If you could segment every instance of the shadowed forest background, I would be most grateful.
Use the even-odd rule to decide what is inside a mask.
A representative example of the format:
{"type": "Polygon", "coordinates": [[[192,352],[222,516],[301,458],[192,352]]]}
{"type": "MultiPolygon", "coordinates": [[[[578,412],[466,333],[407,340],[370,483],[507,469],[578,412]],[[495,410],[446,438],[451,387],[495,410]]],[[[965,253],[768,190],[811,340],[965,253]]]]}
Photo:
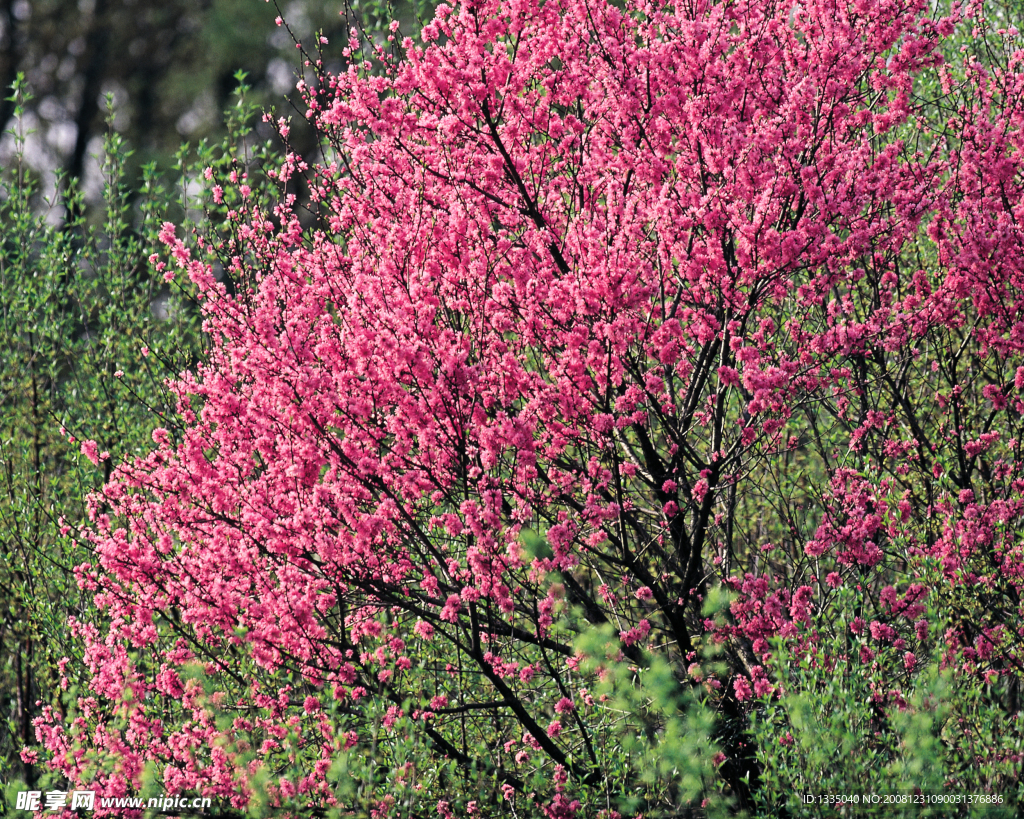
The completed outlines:
{"type": "MultiPolygon", "coordinates": [[[[291,33],[274,25],[275,16],[284,15],[293,34],[300,40],[320,30],[330,41],[347,34],[353,19],[371,27],[389,21],[392,13],[410,23],[427,7],[404,3],[389,11],[383,4],[364,3],[339,14],[340,3],[300,0],[281,5],[243,0],[151,3],[143,0],[84,0],[77,2],[4,0],[0,14],[0,81],[6,91],[0,107],[0,124],[7,130],[16,106],[8,91],[20,73],[34,98],[25,108],[22,127],[35,133],[26,141],[26,161],[31,168],[44,174],[40,187],[52,186],[52,173],[59,168],[72,178],[83,179],[93,201],[100,193],[97,162],[107,130],[105,97],[112,95],[115,112],[113,127],[133,149],[128,171],[137,175],[140,166],[153,161],[167,166],[184,141],[218,138],[224,131],[223,114],[236,90],[238,72],[245,72],[254,104],[286,109],[285,97],[294,90],[299,62],[291,33]]],[[[12,142],[9,136],[3,141],[4,163],[10,165],[12,142]]],[[[327,68],[336,69],[343,63],[336,58],[327,68]]]]}

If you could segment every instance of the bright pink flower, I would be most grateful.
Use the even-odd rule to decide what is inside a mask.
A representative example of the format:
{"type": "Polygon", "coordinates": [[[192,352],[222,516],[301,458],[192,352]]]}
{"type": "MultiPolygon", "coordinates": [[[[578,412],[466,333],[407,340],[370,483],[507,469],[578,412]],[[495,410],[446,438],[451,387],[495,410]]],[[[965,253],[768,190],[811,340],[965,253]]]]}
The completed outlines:
{"type": "Polygon", "coordinates": [[[99,465],[101,458],[101,456],[98,450],[98,446],[96,442],[92,440],[86,440],[81,443],[80,451],[84,455],[95,465],[99,465]]]}
{"type": "Polygon", "coordinates": [[[877,621],[872,621],[869,628],[870,633],[872,638],[876,640],[889,642],[895,639],[896,633],[892,627],[877,621]]]}

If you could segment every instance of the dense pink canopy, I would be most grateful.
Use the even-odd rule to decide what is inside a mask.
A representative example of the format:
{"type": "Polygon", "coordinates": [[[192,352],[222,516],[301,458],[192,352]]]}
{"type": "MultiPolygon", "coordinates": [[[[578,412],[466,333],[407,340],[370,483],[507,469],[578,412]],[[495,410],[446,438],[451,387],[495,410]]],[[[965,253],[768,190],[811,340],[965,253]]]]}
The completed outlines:
{"type": "MultiPolygon", "coordinates": [[[[409,717],[438,753],[462,764],[458,713],[484,713],[506,798],[521,798],[528,769],[551,770],[552,791],[536,795],[551,816],[580,811],[574,788],[593,783],[610,729],[592,700],[575,632],[608,623],[627,661],[665,656],[682,686],[704,684],[727,721],[773,687],[764,665],[774,637],[813,645],[812,619],[857,583],[872,603],[852,625],[858,662],[895,644],[909,676],[929,630],[922,573],[932,566],[951,588],[997,600],[992,617],[946,635],[973,670],[1001,674],[1018,666],[1022,478],[1017,432],[1024,389],[1020,157],[1024,82],[1018,51],[1004,68],[983,68],[968,56],[954,88],[940,49],[961,17],[930,18],[926,2],[676,3],[470,0],[440,8],[418,44],[363,65],[354,39],[349,71],[302,88],[329,158],[313,168],[292,156],[274,178],[306,174],[319,220],[306,229],[287,200],[269,214],[244,189],[225,258],[243,286],[231,296],[168,226],[163,239],[204,296],[210,360],[178,381],[182,429],[155,431],[152,454],[118,467],[95,507],[95,564],[80,574],[107,610],[108,626],[81,625],[92,677],[76,741],[55,716],[39,729],[67,777],[92,781],[89,753],[59,754],[79,742],[117,758],[101,779],[110,792],[132,790],[149,761],[168,788],[226,794],[245,806],[255,765],[279,766],[285,734],[297,733],[311,762],[303,776],[272,780],[271,797],[331,804],[328,770],[342,748],[367,738],[326,716],[384,702],[384,727],[409,717]],[[198,661],[239,713],[234,723],[215,720],[211,693],[187,670],[198,661]],[[696,665],[702,645],[724,645],[729,671],[709,676],[696,665]],[[731,606],[715,622],[701,605],[716,586],[734,591],[731,606]]],[[[722,778],[741,798],[749,758],[723,734],[722,778]]]]}

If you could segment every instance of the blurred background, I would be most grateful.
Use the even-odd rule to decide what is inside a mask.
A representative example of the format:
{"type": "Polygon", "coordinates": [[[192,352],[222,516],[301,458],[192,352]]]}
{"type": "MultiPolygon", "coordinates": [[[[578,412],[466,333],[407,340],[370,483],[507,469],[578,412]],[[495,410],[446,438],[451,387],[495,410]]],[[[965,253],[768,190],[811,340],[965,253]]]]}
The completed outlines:
{"type": "MultiPolygon", "coordinates": [[[[301,63],[290,32],[303,41],[319,30],[333,43],[355,22],[371,29],[390,21],[392,15],[412,23],[418,10],[414,5],[335,0],[292,0],[280,4],[261,0],[0,0],[0,82],[5,90],[0,107],[0,132],[11,128],[15,105],[9,90],[20,73],[32,98],[26,105],[21,126],[27,135],[23,158],[40,176],[40,190],[52,189],[55,170],[81,180],[88,202],[102,195],[97,162],[106,132],[106,95],[112,95],[116,114],[113,126],[133,151],[131,163],[137,168],[150,161],[165,166],[184,141],[215,140],[223,134],[223,115],[237,84],[237,72],[246,72],[251,101],[264,108],[287,108],[286,96],[293,90],[301,63]],[[287,21],[288,29],[274,24],[279,15],[287,21]]],[[[9,165],[14,149],[14,136],[6,133],[0,144],[0,166],[9,165]]]]}

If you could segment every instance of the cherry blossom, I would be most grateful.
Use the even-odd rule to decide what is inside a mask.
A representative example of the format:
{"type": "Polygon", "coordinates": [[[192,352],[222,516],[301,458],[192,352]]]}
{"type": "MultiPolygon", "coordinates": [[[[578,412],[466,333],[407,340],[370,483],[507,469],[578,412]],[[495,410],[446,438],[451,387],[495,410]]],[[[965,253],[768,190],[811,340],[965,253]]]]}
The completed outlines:
{"type": "MultiPolygon", "coordinates": [[[[333,807],[331,760],[380,731],[421,732],[435,755],[470,770],[460,735],[467,714],[487,714],[491,748],[522,741],[490,770],[506,799],[536,799],[548,816],[577,816],[576,786],[603,787],[600,752],[613,744],[597,708],[576,708],[569,692],[599,681],[580,665],[572,635],[607,626],[621,661],[643,669],[658,654],[675,668],[678,687],[706,690],[723,722],[739,724],[752,697],[773,695],[766,659],[779,638],[799,651],[840,596],[856,587],[874,606],[841,624],[860,663],[895,645],[909,674],[930,632],[924,606],[955,589],[988,613],[941,636],[974,671],[1019,672],[1021,562],[1024,287],[1022,164],[1024,72],[1019,55],[1002,67],[952,63],[942,48],[957,26],[978,24],[963,10],[941,18],[924,2],[692,3],[658,6],[627,0],[468,0],[445,5],[400,56],[352,36],[347,70],[301,84],[308,116],[326,148],[319,166],[292,154],[276,172],[283,198],[268,207],[241,176],[212,180],[212,197],[239,201],[220,253],[237,293],[165,225],[166,267],[199,290],[211,346],[208,360],[175,382],[181,427],[155,429],[153,452],[118,465],[91,509],[94,562],[78,570],[107,620],[78,627],[92,681],[67,719],[50,709],[37,731],[64,777],[93,785],[97,758],[115,760],[97,776],[104,794],[136,790],[148,764],[169,788],[222,796],[243,811],[265,770],[274,771],[271,799],[333,807]],[[695,659],[711,643],[724,648],[728,679],[710,678],[695,659]],[[305,180],[315,220],[309,227],[285,187],[293,177],[305,180]],[[527,790],[526,774],[540,765],[564,778],[546,795],[527,790]],[[943,92],[919,90],[952,64],[964,80],[943,92]],[[705,610],[714,588],[731,593],[724,611],[705,610]],[[936,565],[944,583],[925,587],[919,573],[936,565]]],[[[722,731],[720,785],[744,805],[758,776],[740,731],[722,731]]],[[[448,794],[436,793],[438,815],[456,815],[448,794]]]]}

